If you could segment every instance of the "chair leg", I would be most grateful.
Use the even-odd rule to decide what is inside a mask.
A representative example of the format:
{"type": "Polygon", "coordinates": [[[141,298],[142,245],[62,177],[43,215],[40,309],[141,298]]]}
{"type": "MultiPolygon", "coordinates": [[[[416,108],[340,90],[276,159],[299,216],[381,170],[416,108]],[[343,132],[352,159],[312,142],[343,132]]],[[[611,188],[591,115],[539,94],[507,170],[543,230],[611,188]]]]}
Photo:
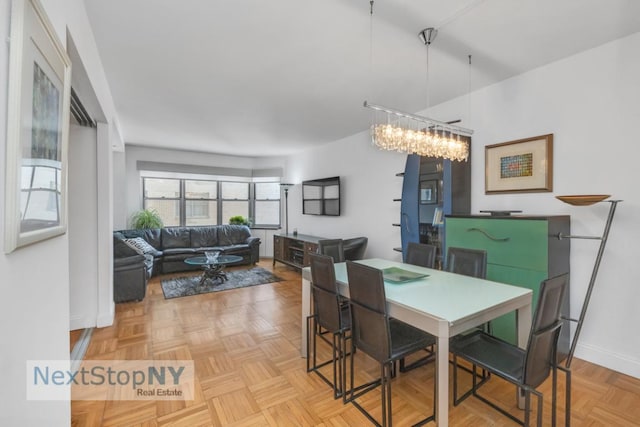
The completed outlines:
{"type": "Polygon", "coordinates": [[[554,363],[552,370],[552,427],[556,427],[557,405],[557,369],[554,363]]]}
{"type": "Polygon", "coordinates": [[[382,383],[381,385],[382,397],[383,418],[382,423],[383,427],[392,427],[392,404],[391,381],[391,374],[393,369],[392,366],[396,364],[392,362],[390,363],[385,363],[381,365],[382,383]]]}
{"type": "Polygon", "coordinates": [[[570,427],[571,419],[571,369],[566,367],[558,366],[558,368],[564,372],[566,380],[565,383],[565,426],[570,427]]]}
{"type": "Polygon", "coordinates": [[[543,395],[538,393],[534,390],[535,391],[530,392],[536,395],[538,404],[537,409],[537,427],[542,427],[543,407],[543,395]]]}
{"type": "MultiPolygon", "coordinates": [[[[307,333],[307,345],[306,354],[307,372],[311,372],[311,363],[310,359],[311,349],[310,351],[312,337],[311,336],[312,326],[311,328],[312,323],[314,325],[313,329],[314,339],[315,342],[315,316],[307,316],[307,323],[306,327],[307,333]]],[[[315,345],[312,352],[315,354],[315,345]]]]}
{"type": "Polygon", "coordinates": [[[337,345],[339,345],[335,340],[339,339],[338,334],[333,334],[332,341],[332,359],[333,383],[334,399],[340,398],[339,391],[339,387],[337,381],[337,363],[339,361],[338,356],[338,350],[337,345]]]}
{"type": "Polygon", "coordinates": [[[526,427],[529,427],[530,423],[530,393],[527,389],[525,392],[525,398],[524,419],[524,424],[522,424],[526,427]]]}
{"type": "Polygon", "coordinates": [[[314,372],[326,383],[332,388],[335,400],[343,395],[344,389],[344,384],[342,370],[342,361],[347,353],[342,348],[342,332],[323,331],[317,320],[316,315],[307,317],[307,349],[306,356],[307,372],[314,372]],[[320,337],[332,347],[332,358],[318,364],[317,357],[317,338],[322,334],[327,334],[329,332],[332,336],[331,342],[326,338],[320,337]],[[323,374],[319,369],[330,363],[332,364],[333,381],[323,374]]]}

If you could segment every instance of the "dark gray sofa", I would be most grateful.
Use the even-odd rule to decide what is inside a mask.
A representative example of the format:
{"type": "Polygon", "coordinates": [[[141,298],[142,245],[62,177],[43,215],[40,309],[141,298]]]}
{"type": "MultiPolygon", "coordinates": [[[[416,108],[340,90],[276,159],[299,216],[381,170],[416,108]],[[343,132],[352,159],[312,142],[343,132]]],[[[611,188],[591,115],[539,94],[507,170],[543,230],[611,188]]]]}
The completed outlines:
{"type": "Polygon", "coordinates": [[[190,257],[201,255],[206,251],[219,250],[222,254],[242,256],[242,260],[236,264],[256,264],[259,260],[259,251],[260,239],[251,235],[250,228],[242,225],[221,225],[217,226],[167,227],[159,229],[124,230],[114,231],[114,300],[118,302],[143,299],[146,286],[146,281],[149,277],[163,273],[169,273],[199,269],[200,267],[187,264],[183,261],[190,257]],[[138,242],[129,239],[141,238],[148,244],[136,249],[129,246],[138,242]],[[139,279],[144,275],[144,280],[139,279]]]}

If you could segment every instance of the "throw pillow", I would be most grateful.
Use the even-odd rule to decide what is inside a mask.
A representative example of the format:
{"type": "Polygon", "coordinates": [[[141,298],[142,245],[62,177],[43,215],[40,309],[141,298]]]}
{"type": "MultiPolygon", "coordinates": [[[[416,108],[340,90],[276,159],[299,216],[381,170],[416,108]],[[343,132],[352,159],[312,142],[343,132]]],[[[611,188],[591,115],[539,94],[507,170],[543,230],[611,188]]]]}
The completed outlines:
{"type": "Polygon", "coordinates": [[[140,237],[136,237],[122,240],[133,249],[137,251],[140,255],[149,254],[156,255],[160,253],[154,247],[147,243],[144,239],[140,237]]]}
{"type": "Polygon", "coordinates": [[[134,250],[131,246],[127,244],[121,238],[114,237],[114,256],[117,260],[117,258],[122,258],[134,256],[140,256],[136,249],[134,250]]]}

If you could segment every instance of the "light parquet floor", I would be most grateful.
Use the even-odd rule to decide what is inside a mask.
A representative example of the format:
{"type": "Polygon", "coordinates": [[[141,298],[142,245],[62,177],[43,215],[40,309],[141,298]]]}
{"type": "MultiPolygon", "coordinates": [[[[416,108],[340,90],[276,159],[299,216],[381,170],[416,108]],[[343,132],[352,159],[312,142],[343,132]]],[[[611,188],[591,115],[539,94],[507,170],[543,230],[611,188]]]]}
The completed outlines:
{"type": "MultiPolygon", "coordinates": [[[[314,374],[306,374],[306,361],[299,356],[301,288],[299,272],[278,264],[272,271],[285,280],[281,282],[196,296],[165,300],[157,277],[150,281],[146,298],[143,302],[117,304],[114,326],[94,330],[85,359],[194,359],[196,371],[195,401],[72,401],[72,426],[190,426],[352,426],[369,425],[368,421],[352,406],[333,399],[330,388],[314,374]]],[[[640,426],[640,381],[574,358],[572,425],[577,426],[640,426]]],[[[428,415],[433,405],[433,363],[397,377],[392,384],[394,425],[409,425],[428,415]]],[[[515,424],[472,397],[450,411],[450,426],[510,426],[515,424]]],[[[483,389],[485,395],[493,396],[516,413],[514,387],[494,377],[483,389]]],[[[366,380],[375,376],[378,368],[362,354],[357,354],[358,380],[366,380]]],[[[376,413],[380,395],[371,393],[360,400],[361,404],[376,413]]],[[[550,382],[540,388],[546,394],[544,425],[550,425],[550,382]]],[[[271,260],[264,260],[259,266],[272,270],[271,260]]],[[[563,399],[561,395],[558,416],[564,417],[563,399]]],[[[560,374],[560,387],[564,388],[564,377],[560,374]]]]}

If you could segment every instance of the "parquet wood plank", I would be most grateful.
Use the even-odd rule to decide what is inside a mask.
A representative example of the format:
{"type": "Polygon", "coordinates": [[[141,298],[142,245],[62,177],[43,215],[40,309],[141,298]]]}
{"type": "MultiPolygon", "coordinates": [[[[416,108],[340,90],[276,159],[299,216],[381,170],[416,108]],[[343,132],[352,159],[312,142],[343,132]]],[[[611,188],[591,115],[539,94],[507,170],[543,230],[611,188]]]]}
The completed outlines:
{"type": "MultiPolygon", "coordinates": [[[[160,277],[152,278],[144,302],[117,304],[114,326],[94,330],[85,358],[97,360],[126,359],[193,360],[195,368],[195,393],[193,401],[72,401],[72,427],[117,426],[121,427],[184,426],[351,426],[370,425],[363,415],[351,405],[343,405],[341,399],[334,400],[331,389],[315,374],[306,372],[306,361],[299,356],[301,287],[299,272],[280,264],[273,269],[269,259],[259,264],[282,278],[282,282],[189,297],[165,300],[160,285],[160,277]]],[[[640,426],[640,380],[574,358],[572,426],[640,426]]],[[[433,403],[433,364],[397,376],[393,381],[393,413],[395,426],[410,425],[430,413],[433,403]]],[[[512,426],[514,423],[472,397],[456,407],[450,406],[450,426],[512,426]]],[[[517,414],[514,387],[496,377],[483,387],[482,393],[517,414]]],[[[362,354],[356,354],[356,382],[363,382],[376,378],[378,366],[362,354]]],[[[540,386],[545,396],[543,425],[550,425],[550,380],[540,386]]],[[[361,403],[379,416],[379,392],[361,398],[361,403]]],[[[559,416],[564,417],[564,397],[559,397],[559,416]]],[[[319,347],[319,356],[329,355],[329,348],[319,347]]],[[[461,386],[467,387],[470,381],[462,375],[461,386]]],[[[564,375],[559,373],[560,391],[564,386],[564,375]]],[[[331,376],[329,366],[322,371],[331,376]]]]}

